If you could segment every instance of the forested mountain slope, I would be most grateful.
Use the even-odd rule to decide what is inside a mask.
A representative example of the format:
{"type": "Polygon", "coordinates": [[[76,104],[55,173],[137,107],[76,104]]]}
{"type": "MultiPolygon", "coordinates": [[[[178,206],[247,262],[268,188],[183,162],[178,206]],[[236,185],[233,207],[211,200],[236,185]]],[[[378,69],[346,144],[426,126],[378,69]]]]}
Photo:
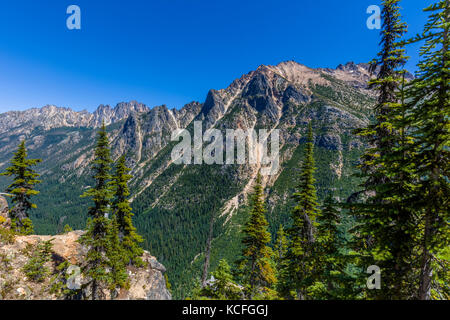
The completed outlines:
{"type": "MultiPolygon", "coordinates": [[[[125,153],[134,177],[131,184],[136,226],[145,239],[144,246],[166,266],[176,299],[184,296],[196,277],[200,276],[204,250],[212,221],[213,229],[212,267],[224,256],[232,262],[240,252],[239,226],[244,222],[246,199],[260,166],[246,163],[241,165],[173,164],[170,153],[177,142],[170,141],[172,131],[186,127],[192,134],[195,121],[202,121],[203,131],[215,127],[225,133],[225,129],[280,129],[280,168],[275,175],[262,177],[266,188],[270,227],[273,234],[281,222],[286,223],[291,204],[289,196],[296,182],[305,140],[307,123],[311,121],[315,137],[315,151],[318,193],[321,199],[330,192],[344,200],[357,188],[358,182],[352,175],[364,144],[350,132],[370,122],[374,97],[365,84],[370,77],[367,64],[348,63],[333,69],[313,69],[289,60],[276,66],[262,66],[236,80],[226,89],[209,91],[204,103],[192,102],[177,110],[161,106],[150,108],[136,102],[118,104],[115,108],[100,106],[96,113],[78,112],[52,106],[20,112],[0,113],[0,170],[4,169],[20,139],[26,138],[31,157],[44,159],[37,169],[41,174],[40,194],[36,199],[38,208],[31,213],[36,231],[41,234],[56,233],[67,223],[74,229],[84,228],[88,201],[79,197],[91,183],[88,165],[93,156],[96,129],[103,119],[107,123],[114,159],[125,153]]],[[[8,182],[3,177],[0,181],[2,189],[8,182]]]]}

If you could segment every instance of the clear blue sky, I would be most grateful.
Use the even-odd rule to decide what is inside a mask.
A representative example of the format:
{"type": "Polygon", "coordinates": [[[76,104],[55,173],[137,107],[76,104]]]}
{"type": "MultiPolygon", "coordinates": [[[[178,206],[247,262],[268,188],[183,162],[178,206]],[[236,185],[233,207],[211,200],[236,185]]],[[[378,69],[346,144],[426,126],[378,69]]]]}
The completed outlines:
{"type": "MultiPolygon", "coordinates": [[[[99,104],[115,104],[121,101],[137,100],[151,106],[163,104],[177,108],[193,100],[204,101],[208,90],[225,88],[235,79],[263,64],[273,64],[292,59],[311,67],[333,67],[349,61],[368,62],[378,52],[379,30],[368,30],[366,8],[372,4],[380,4],[380,0],[225,0],[129,0],[125,1],[83,0],[22,0],[2,1],[0,8],[0,112],[41,106],[49,104],[93,111],[99,104]],[[68,30],[66,26],[66,9],[71,3],[81,7],[81,30],[68,30]]],[[[412,34],[420,32],[427,18],[421,9],[430,1],[416,0],[404,0],[402,12],[412,34]]],[[[413,71],[418,58],[415,49],[410,54],[413,58],[408,68],[413,71]]]]}

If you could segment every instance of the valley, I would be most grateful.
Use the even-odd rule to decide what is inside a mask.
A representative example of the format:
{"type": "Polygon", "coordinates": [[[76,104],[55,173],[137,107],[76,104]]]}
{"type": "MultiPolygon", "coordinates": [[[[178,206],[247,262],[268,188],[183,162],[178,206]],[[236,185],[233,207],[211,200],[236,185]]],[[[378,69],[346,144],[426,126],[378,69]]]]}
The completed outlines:
{"type": "MultiPolygon", "coordinates": [[[[67,223],[74,229],[83,229],[86,220],[88,201],[79,197],[92,182],[89,173],[89,162],[93,157],[96,129],[105,121],[110,139],[114,160],[126,154],[127,164],[132,170],[131,190],[135,225],[145,240],[144,247],[166,267],[174,298],[184,298],[201,274],[211,221],[213,225],[211,256],[211,270],[223,257],[232,263],[240,253],[240,229],[247,216],[246,209],[248,193],[259,169],[258,164],[246,162],[241,164],[174,164],[171,159],[171,153],[177,142],[171,140],[172,131],[184,128],[194,137],[194,122],[201,122],[203,132],[212,128],[219,130],[226,137],[226,129],[243,130],[256,129],[279,130],[280,168],[275,175],[263,177],[270,230],[273,235],[281,223],[287,223],[292,204],[290,195],[296,184],[306,139],[307,124],[311,121],[314,133],[317,187],[320,202],[329,194],[344,202],[358,186],[359,180],[354,176],[355,167],[364,148],[363,143],[352,134],[353,130],[367,125],[371,119],[376,96],[366,86],[370,76],[367,64],[348,63],[333,69],[312,69],[291,60],[274,66],[262,66],[233,81],[228,88],[209,91],[203,103],[191,102],[179,109],[169,109],[164,105],[151,108],[135,101],[117,104],[114,108],[101,105],[93,114],[86,111],[79,112],[53,106],[0,114],[0,171],[7,166],[13,152],[21,139],[26,139],[30,157],[44,159],[35,169],[41,174],[40,194],[35,200],[39,207],[30,214],[38,234],[57,234],[67,223]]],[[[4,189],[9,181],[3,177],[0,181],[0,189],[4,189]]]]}

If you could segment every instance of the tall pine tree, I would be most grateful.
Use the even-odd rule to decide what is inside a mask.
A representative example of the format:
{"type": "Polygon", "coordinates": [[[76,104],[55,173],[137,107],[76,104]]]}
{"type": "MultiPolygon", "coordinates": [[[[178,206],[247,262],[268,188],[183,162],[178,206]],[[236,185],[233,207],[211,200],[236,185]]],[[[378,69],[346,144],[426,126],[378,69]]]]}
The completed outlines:
{"type": "Polygon", "coordinates": [[[25,140],[22,140],[18,147],[11,162],[11,166],[7,168],[5,172],[0,174],[3,176],[13,176],[13,182],[7,187],[6,192],[12,194],[12,200],[13,206],[10,210],[10,215],[12,219],[12,226],[15,231],[22,234],[29,234],[33,233],[33,226],[28,214],[29,210],[36,207],[36,205],[30,201],[32,196],[39,194],[39,191],[35,190],[35,185],[41,182],[36,179],[40,176],[31,167],[42,161],[39,159],[29,159],[25,145],[25,140]]]}
{"type": "Polygon", "coordinates": [[[113,219],[117,226],[120,242],[123,249],[123,257],[126,264],[132,264],[138,266],[142,266],[143,262],[141,258],[143,250],[138,244],[144,241],[141,236],[137,234],[136,229],[133,225],[132,221],[133,213],[128,198],[130,194],[128,186],[128,181],[133,177],[127,173],[129,173],[130,169],[126,167],[126,163],[125,155],[119,158],[117,163],[115,173],[112,180],[112,184],[114,191],[114,199],[112,205],[113,219]]]}
{"type": "Polygon", "coordinates": [[[318,271],[318,277],[317,281],[321,284],[321,290],[315,296],[320,299],[336,299],[347,298],[348,290],[348,284],[350,280],[345,270],[347,261],[345,254],[344,255],[345,245],[343,235],[339,229],[341,222],[340,213],[337,208],[337,204],[333,200],[331,195],[327,195],[321,210],[317,217],[316,250],[316,264],[318,271]]]}
{"type": "Polygon", "coordinates": [[[89,249],[86,258],[86,263],[83,268],[83,272],[90,280],[91,299],[96,300],[104,298],[102,289],[103,285],[110,282],[110,276],[107,271],[110,265],[108,258],[108,251],[110,244],[108,233],[110,229],[110,223],[108,218],[112,196],[112,191],[110,187],[110,181],[111,177],[110,173],[112,161],[110,157],[109,141],[104,123],[99,131],[95,151],[95,157],[92,163],[92,169],[94,172],[95,186],[87,190],[81,197],[90,197],[94,204],[88,211],[90,217],[88,220],[86,233],[80,239],[80,243],[87,246],[89,249]]]}
{"type": "Polygon", "coordinates": [[[376,185],[387,182],[388,178],[376,172],[377,166],[374,165],[373,161],[391,150],[395,142],[394,140],[397,133],[394,129],[391,122],[392,118],[392,104],[398,103],[398,97],[397,92],[401,82],[403,73],[402,69],[407,60],[401,39],[407,30],[406,24],[401,21],[401,16],[399,10],[399,4],[400,0],[383,0],[382,18],[383,22],[381,33],[381,50],[378,54],[378,58],[371,62],[371,72],[378,72],[377,77],[369,82],[369,87],[377,92],[378,96],[378,100],[375,109],[375,115],[376,121],[365,128],[356,131],[360,136],[365,137],[371,148],[368,148],[362,158],[363,162],[361,166],[362,171],[368,176],[365,185],[368,191],[373,191],[376,185]]]}
{"type": "Polygon", "coordinates": [[[275,272],[272,266],[272,262],[273,251],[268,245],[271,241],[271,236],[268,230],[268,223],[265,216],[264,196],[260,173],[258,173],[253,193],[251,197],[251,209],[249,219],[243,229],[244,236],[242,242],[244,246],[242,253],[243,258],[239,262],[239,268],[243,276],[247,297],[251,299],[256,294],[262,293],[261,291],[271,287],[276,281],[275,272]]]}
{"type": "Polygon", "coordinates": [[[315,170],[313,134],[311,122],[308,127],[308,137],[306,145],[306,152],[301,171],[300,177],[300,181],[293,196],[295,204],[291,214],[292,222],[292,227],[287,231],[290,239],[287,259],[289,264],[288,269],[290,281],[294,292],[289,298],[304,299],[308,299],[308,287],[314,284],[316,273],[314,259],[315,225],[316,217],[319,211],[318,207],[316,189],[314,185],[315,181],[314,174],[315,170]]]}
{"type": "Polygon", "coordinates": [[[107,264],[109,269],[108,276],[108,281],[111,297],[114,298],[117,294],[117,288],[128,288],[129,285],[128,280],[128,275],[126,266],[129,261],[127,253],[123,247],[120,241],[119,232],[119,225],[117,219],[113,218],[108,222],[107,237],[107,244],[108,246],[106,250],[107,264]]]}
{"type": "Polygon", "coordinates": [[[384,0],[382,14],[383,20],[381,50],[373,66],[379,68],[377,78],[371,81],[370,85],[378,94],[378,102],[375,108],[375,122],[356,132],[361,136],[366,137],[369,146],[362,158],[361,170],[366,179],[363,187],[368,197],[363,204],[354,205],[352,212],[356,217],[358,225],[354,230],[362,269],[362,276],[366,277],[365,271],[368,266],[375,264],[383,270],[383,290],[368,290],[367,295],[380,299],[403,299],[411,297],[411,283],[414,271],[414,232],[416,225],[414,209],[411,205],[415,179],[414,164],[409,165],[405,163],[413,151],[406,147],[412,142],[407,126],[404,96],[404,65],[406,61],[404,45],[401,40],[406,31],[406,26],[401,20],[399,0],[384,0]]]}
{"type": "MultiPolygon", "coordinates": [[[[417,209],[421,209],[420,222],[421,231],[419,248],[421,257],[420,261],[419,286],[415,296],[419,299],[430,299],[432,292],[432,283],[437,281],[435,277],[438,272],[437,268],[440,264],[438,261],[440,253],[449,246],[450,236],[449,228],[450,214],[449,206],[450,192],[450,176],[449,172],[450,164],[450,88],[449,84],[450,64],[449,42],[450,14],[450,0],[441,0],[425,9],[429,14],[429,18],[422,34],[416,37],[412,42],[425,41],[420,51],[421,59],[418,65],[419,69],[415,79],[412,83],[409,94],[410,102],[407,112],[407,118],[413,132],[415,153],[410,159],[410,163],[415,163],[417,175],[421,178],[417,192],[417,200],[414,204],[417,209]]],[[[449,283],[448,271],[441,273],[445,278],[440,280],[444,283],[449,283]]]]}

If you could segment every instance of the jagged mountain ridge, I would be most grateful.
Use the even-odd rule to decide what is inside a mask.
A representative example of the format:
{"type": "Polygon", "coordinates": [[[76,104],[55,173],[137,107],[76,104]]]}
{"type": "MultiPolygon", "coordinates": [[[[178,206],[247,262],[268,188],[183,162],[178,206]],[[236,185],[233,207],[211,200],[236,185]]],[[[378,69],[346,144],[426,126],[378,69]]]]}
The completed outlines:
{"type": "MultiPolygon", "coordinates": [[[[134,113],[146,113],[150,111],[150,107],[136,101],[120,102],[113,109],[111,106],[102,104],[92,113],[85,110],[81,111],[75,111],[69,108],[47,105],[41,108],[33,108],[22,111],[9,111],[4,113],[0,113],[0,133],[9,132],[16,129],[22,128],[26,134],[36,127],[42,126],[45,130],[61,127],[99,127],[104,120],[106,125],[112,124],[128,117],[134,113]],[[26,131],[23,127],[27,125],[26,131]]],[[[250,78],[256,73],[272,72],[278,74],[292,82],[301,85],[305,85],[305,81],[316,79],[318,74],[322,72],[327,73],[339,79],[351,82],[356,86],[360,85],[362,88],[366,88],[366,84],[369,78],[368,69],[369,65],[364,63],[358,64],[351,62],[344,65],[340,65],[335,69],[324,68],[315,69],[311,69],[292,61],[289,61],[275,66],[261,66],[255,71],[251,72],[240,79],[235,80],[227,89],[221,90],[211,90],[206,98],[205,107],[201,112],[208,113],[208,107],[214,100],[215,95],[225,92],[233,93],[233,90],[239,89],[240,84],[245,83],[246,79],[250,78]],[[303,78],[299,77],[300,74],[307,76],[303,78]]],[[[171,109],[172,114],[183,113],[183,107],[181,110],[171,109]]]]}
{"type": "MultiPolygon", "coordinates": [[[[192,132],[193,120],[203,120],[203,129],[214,127],[221,130],[237,128],[245,129],[254,128],[279,129],[281,169],[276,176],[265,177],[264,184],[268,187],[267,200],[271,229],[276,229],[280,222],[286,223],[289,210],[289,196],[295,183],[294,179],[300,165],[306,125],[312,120],[315,133],[316,155],[320,174],[317,182],[320,197],[332,189],[340,198],[348,196],[349,189],[358,184],[350,176],[363,144],[350,133],[354,129],[368,123],[375,95],[367,88],[367,81],[370,77],[367,64],[348,63],[335,69],[312,69],[290,60],[275,66],[262,66],[234,81],[225,89],[209,91],[203,104],[193,102],[178,110],[160,106],[141,112],[120,113],[124,116],[110,117],[109,131],[114,159],[125,153],[135,179],[131,181],[136,225],[146,239],[145,246],[167,266],[169,277],[174,284],[175,297],[183,297],[192,278],[197,274],[211,219],[215,218],[212,265],[223,255],[232,261],[239,250],[239,236],[238,227],[244,220],[245,212],[241,212],[258,170],[259,165],[175,165],[171,163],[170,152],[175,143],[170,141],[171,132],[178,128],[186,128],[192,132]]],[[[4,168],[20,138],[26,137],[31,156],[47,159],[39,168],[43,181],[37,209],[33,214],[37,231],[44,233],[54,232],[66,222],[77,229],[84,225],[87,201],[77,197],[90,182],[88,164],[92,157],[92,150],[95,140],[95,128],[102,120],[92,121],[92,115],[89,121],[83,119],[84,126],[68,125],[63,121],[47,128],[36,125],[32,130],[23,131],[24,123],[0,134],[0,169],[4,168]]],[[[111,114],[102,107],[98,114],[111,114]]]]}
{"type": "Polygon", "coordinates": [[[133,113],[144,113],[150,110],[147,106],[136,101],[132,101],[128,103],[124,102],[119,103],[113,108],[108,105],[101,105],[92,113],[85,110],[81,111],[75,111],[69,108],[59,107],[52,105],[47,105],[41,108],[33,108],[22,111],[11,111],[0,114],[0,133],[15,131],[19,133],[29,133],[33,129],[37,127],[42,127],[46,130],[61,127],[99,127],[103,121],[108,125],[116,122],[128,117],[133,113]]]}

